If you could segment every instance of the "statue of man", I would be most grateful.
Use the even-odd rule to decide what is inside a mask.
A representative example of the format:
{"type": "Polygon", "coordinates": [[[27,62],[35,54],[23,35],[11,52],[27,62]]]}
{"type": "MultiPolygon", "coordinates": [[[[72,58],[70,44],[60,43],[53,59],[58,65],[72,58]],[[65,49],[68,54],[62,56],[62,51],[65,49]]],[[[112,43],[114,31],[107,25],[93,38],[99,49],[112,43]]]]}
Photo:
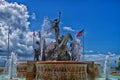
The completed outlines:
{"type": "Polygon", "coordinates": [[[55,35],[55,39],[57,44],[58,44],[59,30],[59,19],[53,19],[55,20],[50,20],[50,22],[52,26],[49,30],[48,28],[47,34],[48,33],[51,31],[53,31],[55,35]]]}
{"type": "Polygon", "coordinates": [[[35,61],[39,61],[39,55],[40,55],[38,50],[36,49],[34,49],[34,59],[35,61]]]}
{"type": "Polygon", "coordinates": [[[54,31],[55,35],[55,37],[57,45],[58,45],[58,41],[59,33],[59,28],[60,16],[61,13],[59,11],[59,18],[58,19],[50,20],[50,22],[52,26],[50,29],[48,29],[47,33],[51,32],[49,31],[54,31]]]}

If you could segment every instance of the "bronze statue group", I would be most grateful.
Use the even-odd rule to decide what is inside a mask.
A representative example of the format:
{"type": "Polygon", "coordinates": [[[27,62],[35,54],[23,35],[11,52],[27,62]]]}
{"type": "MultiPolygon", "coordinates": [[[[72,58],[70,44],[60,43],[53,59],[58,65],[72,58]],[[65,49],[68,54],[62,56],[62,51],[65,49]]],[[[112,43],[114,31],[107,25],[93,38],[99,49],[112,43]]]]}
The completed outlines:
{"type": "MultiPolygon", "coordinates": [[[[59,61],[64,60],[69,60],[78,61],[80,57],[79,53],[75,53],[74,55],[75,45],[73,41],[70,46],[71,48],[71,50],[68,50],[68,48],[67,44],[69,40],[73,40],[72,35],[69,33],[65,34],[67,35],[62,35],[59,39],[59,34],[60,30],[59,32],[59,27],[61,12],[59,12],[59,16],[58,18],[53,20],[49,20],[51,25],[51,29],[50,27],[47,31],[47,34],[52,31],[54,32],[55,36],[55,41],[57,42],[53,42],[47,46],[45,45],[44,45],[43,50],[42,58],[41,59],[42,61],[51,60],[59,60],[57,61],[61,60],[59,61]]],[[[40,51],[41,53],[40,49],[41,48],[37,49],[34,49],[34,59],[35,61],[39,61],[40,51]]],[[[40,43],[41,42],[36,42],[37,46],[38,44],[40,48],[40,43]]],[[[45,44],[45,40],[44,43],[45,44]]]]}

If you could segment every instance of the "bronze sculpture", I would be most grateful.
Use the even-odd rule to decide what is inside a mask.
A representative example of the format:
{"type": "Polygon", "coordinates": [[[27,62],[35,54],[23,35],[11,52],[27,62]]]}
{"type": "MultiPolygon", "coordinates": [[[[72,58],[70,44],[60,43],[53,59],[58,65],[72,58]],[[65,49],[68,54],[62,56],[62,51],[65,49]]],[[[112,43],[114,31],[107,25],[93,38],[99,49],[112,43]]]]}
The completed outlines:
{"type": "Polygon", "coordinates": [[[60,20],[61,12],[59,12],[59,17],[53,20],[50,20],[50,22],[52,26],[51,28],[47,30],[47,34],[48,33],[52,31],[54,32],[55,36],[56,43],[58,46],[58,42],[59,32],[59,24],[60,20]]]}
{"type": "MultiPolygon", "coordinates": [[[[74,52],[70,53],[70,51],[68,49],[68,45],[67,44],[69,40],[73,40],[73,39],[70,33],[68,33],[64,35],[62,35],[59,39],[59,25],[61,12],[59,12],[59,17],[57,19],[51,20],[50,21],[50,22],[52,26],[51,28],[47,30],[47,33],[51,32],[49,31],[54,31],[55,38],[56,42],[53,42],[48,45],[49,46],[44,45],[44,49],[42,51],[41,59],[42,61],[51,60],[71,60],[76,61],[76,57],[77,55],[72,55],[71,57],[71,54],[74,52]],[[73,58],[73,57],[74,56],[74,58],[74,59],[70,59],[73,58]]],[[[36,43],[40,46],[39,47],[38,51],[41,55],[41,49],[40,51],[41,48],[40,43],[36,43]]],[[[72,48],[75,46],[71,46],[72,48]]]]}

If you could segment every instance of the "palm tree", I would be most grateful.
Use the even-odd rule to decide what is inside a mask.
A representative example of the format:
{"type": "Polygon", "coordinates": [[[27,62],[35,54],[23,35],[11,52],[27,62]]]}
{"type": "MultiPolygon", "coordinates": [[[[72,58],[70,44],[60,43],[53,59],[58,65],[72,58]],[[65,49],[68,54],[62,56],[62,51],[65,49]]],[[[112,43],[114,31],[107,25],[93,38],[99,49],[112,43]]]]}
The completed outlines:
{"type": "Polygon", "coordinates": [[[117,64],[116,70],[120,70],[120,58],[119,56],[118,66],[117,64]]]}

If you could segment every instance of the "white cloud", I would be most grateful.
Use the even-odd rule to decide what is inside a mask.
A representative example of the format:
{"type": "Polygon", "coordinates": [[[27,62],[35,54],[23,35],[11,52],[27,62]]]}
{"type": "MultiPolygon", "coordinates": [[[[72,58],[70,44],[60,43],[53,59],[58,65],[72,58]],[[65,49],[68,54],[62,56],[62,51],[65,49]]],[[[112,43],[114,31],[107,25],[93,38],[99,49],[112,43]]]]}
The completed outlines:
{"type": "Polygon", "coordinates": [[[36,19],[36,14],[34,13],[32,13],[31,17],[32,19],[36,19]]]}
{"type": "Polygon", "coordinates": [[[51,42],[55,42],[55,39],[50,38],[46,38],[46,44],[50,44],[51,42]]]}
{"type": "Polygon", "coordinates": [[[86,53],[93,53],[95,51],[93,50],[85,50],[86,53]]]}
{"type": "MultiPolygon", "coordinates": [[[[86,54],[85,57],[85,61],[94,61],[100,63],[102,67],[103,66],[104,68],[104,65],[106,57],[108,54],[86,54]]],[[[118,55],[114,54],[114,56],[110,56],[110,66],[115,67],[116,63],[115,65],[115,60],[118,61],[118,60],[120,56],[120,55],[118,55]]]]}
{"type": "Polygon", "coordinates": [[[108,52],[108,55],[112,56],[111,57],[115,56],[115,53],[108,52]]]}
{"type": "Polygon", "coordinates": [[[0,2],[0,50],[2,50],[6,52],[7,50],[8,44],[7,46],[8,42],[8,27],[10,27],[10,35],[9,33],[10,39],[9,38],[10,46],[10,51],[13,51],[17,53],[18,54],[30,54],[32,51],[32,36],[31,38],[32,33],[30,32],[28,28],[29,28],[29,24],[28,20],[29,16],[28,14],[27,7],[25,5],[19,4],[15,2],[16,3],[10,3],[4,0],[3,0],[1,1],[0,2]]]}
{"type": "Polygon", "coordinates": [[[75,30],[70,27],[64,26],[66,27],[63,27],[64,30],[73,31],[74,33],[75,30]]]}
{"type": "Polygon", "coordinates": [[[95,51],[92,50],[87,51],[91,53],[95,51]]]}

